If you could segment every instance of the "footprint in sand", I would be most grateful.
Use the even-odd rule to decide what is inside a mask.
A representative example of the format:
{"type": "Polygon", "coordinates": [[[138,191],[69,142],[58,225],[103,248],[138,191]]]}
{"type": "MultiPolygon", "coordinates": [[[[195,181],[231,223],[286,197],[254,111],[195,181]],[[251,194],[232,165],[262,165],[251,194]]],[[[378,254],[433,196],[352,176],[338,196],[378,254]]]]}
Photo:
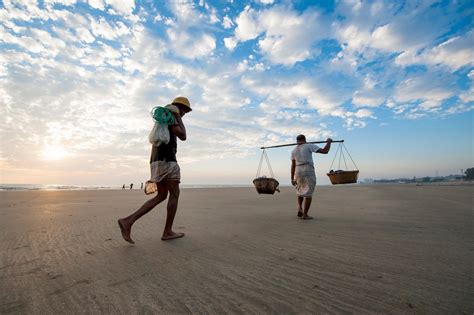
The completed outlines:
{"type": "Polygon", "coordinates": [[[71,285],[70,286],[55,290],[48,295],[55,295],[63,293],[67,291],[77,285],[84,284],[89,284],[92,282],[88,279],[83,279],[75,282],[71,285]]]}
{"type": "Polygon", "coordinates": [[[57,278],[65,276],[61,274],[48,273],[47,276],[48,274],[49,280],[52,280],[57,278]]]}
{"type": "Polygon", "coordinates": [[[18,250],[18,249],[30,247],[29,245],[25,245],[23,246],[19,246],[12,249],[14,250],[18,250]]]}
{"type": "Polygon", "coordinates": [[[112,283],[107,286],[111,287],[118,286],[118,285],[132,281],[132,279],[131,278],[127,278],[127,279],[122,280],[112,283]]]}

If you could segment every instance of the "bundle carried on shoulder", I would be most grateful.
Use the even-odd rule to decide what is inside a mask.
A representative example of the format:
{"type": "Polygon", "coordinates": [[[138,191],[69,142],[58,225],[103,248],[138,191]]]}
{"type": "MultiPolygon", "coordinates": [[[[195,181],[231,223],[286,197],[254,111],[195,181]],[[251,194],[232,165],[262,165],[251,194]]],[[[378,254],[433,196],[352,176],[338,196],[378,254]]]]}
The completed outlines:
{"type": "Polygon", "coordinates": [[[155,123],[149,135],[149,142],[155,146],[159,146],[163,144],[167,145],[170,140],[170,136],[168,126],[175,124],[175,118],[173,113],[179,113],[179,109],[174,105],[166,105],[165,107],[157,106],[152,109],[150,113],[155,123]]]}

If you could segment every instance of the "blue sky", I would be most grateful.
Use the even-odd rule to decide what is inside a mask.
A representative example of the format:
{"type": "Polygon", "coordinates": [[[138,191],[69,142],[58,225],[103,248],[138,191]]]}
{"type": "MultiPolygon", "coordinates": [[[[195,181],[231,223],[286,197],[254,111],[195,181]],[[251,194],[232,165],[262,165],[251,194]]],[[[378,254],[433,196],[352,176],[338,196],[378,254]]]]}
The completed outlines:
{"type": "MultiPolygon", "coordinates": [[[[146,181],[149,176],[148,164],[150,147],[147,137],[153,123],[149,115],[151,107],[168,104],[175,96],[183,95],[190,99],[194,111],[183,119],[188,129],[188,141],[178,144],[178,159],[182,168],[183,184],[250,184],[257,170],[261,146],[293,142],[296,135],[303,132],[309,140],[343,139],[361,172],[360,179],[445,175],[473,166],[474,40],[473,18],[474,6],[471,1],[219,1],[50,0],[46,1],[0,1],[0,91],[1,183],[108,185],[146,181]]],[[[280,182],[289,183],[289,148],[268,150],[273,169],[280,182]]],[[[315,155],[319,184],[329,183],[324,174],[329,169],[336,147],[328,156],[315,155]]]]}

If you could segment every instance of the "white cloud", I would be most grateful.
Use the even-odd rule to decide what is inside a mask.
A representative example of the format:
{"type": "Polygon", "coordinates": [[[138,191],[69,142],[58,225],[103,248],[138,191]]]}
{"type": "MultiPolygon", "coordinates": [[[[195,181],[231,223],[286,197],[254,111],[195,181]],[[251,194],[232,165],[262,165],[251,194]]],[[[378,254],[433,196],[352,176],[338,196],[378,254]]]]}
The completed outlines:
{"type": "Polygon", "coordinates": [[[371,76],[367,75],[364,79],[364,86],[367,90],[371,90],[375,87],[377,83],[371,76]]]}
{"type": "Polygon", "coordinates": [[[204,34],[191,34],[185,31],[179,32],[172,29],[168,29],[167,33],[170,39],[171,46],[172,46],[177,54],[191,59],[196,58],[208,57],[213,51],[216,47],[215,39],[212,35],[203,33],[204,34]]]}
{"type": "Polygon", "coordinates": [[[265,37],[259,40],[259,46],[264,54],[266,54],[268,59],[273,62],[290,66],[299,61],[302,61],[311,57],[313,53],[311,49],[312,45],[318,37],[317,33],[318,25],[317,21],[318,17],[317,13],[309,12],[304,13],[300,16],[294,12],[289,12],[283,8],[267,12],[262,18],[262,23],[265,27],[266,31],[265,37]],[[285,24],[280,22],[285,20],[285,24]]]}
{"type": "Polygon", "coordinates": [[[263,34],[258,43],[261,51],[271,63],[281,64],[289,66],[312,57],[314,53],[312,47],[315,42],[325,36],[325,27],[321,20],[320,16],[316,11],[309,9],[300,14],[290,8],[281,6],[277,6],[261,11],[256,11],[247,5],[242,13],[236,18],[235,38],[240,41],[245,41],[254,39],[263,34]]]}
{"type": "Polygon", "coordinates": [[[372,111],[367,109],[360,109],[359,111],[353,112],[348,111],[344,112],[340,110],[337,116],[344,118],[344,127],[345,127],[350,130],[357,128],[363,128],[367,126],[367,119],[376,119],[376,117],[374,116],[372,111]]]}
{"type": "Polygon", "coordinates": [[[466,36],[453,38],[441,44],[433,49],[427,56],[429,62],[434,64],[441,63],[446,64],[454,70],[456,70],[464,66],[474,64],[474,31],[470,31],[466,36]]]}
{"type": "Polygon", "coordinates": [[[174,20],[172,18],[168,17],[164,19],[164,24],[170,26],[174,24],[174,20]]]}
{"type": "Polygon", "coordinates": [[[212,9],[209,15],[209,23],[214,24],[219,23],[220,21],[218,17],[217,16],[217,10],[213,9],[212,9]]]}
{"type": "Polygon", "coordinates": [[[15,36],[6,31],[4,27],[0,26],[0,41],[3,42],[16,45],[32,53],[40,53],[46,50],[44,46],[43,46],[41,42],[33,38],[26,36],[15,36]]]}
{"type": "Polygon", "coordinates": [[[176,17],[177,21],[176,27],[184,29],[190,26],[197,25],[202,24],[200,23],[205,23],[205,17],[198,12],[194,3],[186,1],[172,1],[167,4],[170,6],[170,9],[176,17]]]}
{"type": "Polygon", "coordinates": [[[222,24],[225,29],[227,29],[231,28],[234,24],[230,18],[226,15],[227,16],[224,16],[222,24]]]}
{"type": "Polygon", "coordinates": [[[127,16],[132,14],[132,13],[135,8],[135,1],[133,0],[105,0],[106,3],[112,7],[114,11],[121,15],[127,16]]]}
{"type": "Polygon", "coordinates": [[[104,0],[89,0],[87,1],[90,6],[96,9],[101,10],[103,11],[105,8],[105,4],[104,0]]]}
{"type": "Polygon", "coordinates": [[[237,44],[238,43],[236,39],[232,37],[227,37],[229,38],[224,38],[224,43],[226,48],[232,51],[233,50],[234,50],[237,44]]]}
{"type": "Polygon", "coordinates": [[[161,13],[157,13],[154,19],[152,20],[156,23],[157,22],[159,22],[163,20],[163,17],[159,14],[161,13]]]}
{"type": "Polygon", "coordinates": [[[44,0],[45,4],[54,4],[56,3],[67,6],[71,6],[75,4],[76,2],[76,0],[44,0]]]}
{"type": "Polygon", "coordinates": [[[258,2],[262,3],[260,4],[265,4],[265,5],[269,4],[273,4],[274,2],[274,0],[258,0],[258,2]]]}
{"type": "Polygon", "coordinates": [[[243,72],[247,70],[248,70],[249,67],[248,62],[247,60],[244,60],[238,64],[237,71],[239,72],[243,72]]]}
{"type": "Polygon", "coordinates": [[[265,64],[261,62],[257,62],[251,58],[250,59],[250,56],[248,60],[244,60],[238,64],[237,68],[237,72],[241,73],[247,71],[256,71],[260,72],[265,70],[266,68],[265,64]]]}
{"type": "Polygon", "coordinates": [[[197,59],[211,56],[216,46],[216,41],[214,36],[204,30],[202,26],[209,23],[214,24],[212,16],[216,12],[205,3],[203,5],[207,10],[211,11],[210,15],[203,14],[198,11],[194,3],[186,1],[173,1],[168,4],[176,19],[174,22],[169,24],[171,27],[166,30],[169,40],[169,46],[177,55],[191,59],[197,59]]]}
{"type": "Polygon", "coordinates": [[[372,47],[391,52],[416,51],[421,48],[430,45],[433,40],[444,33],[444,29],[450,26],[449,16],[453,13],[451,9],[433,8],[429,1],[419,3],[411,2],[401,6],[402,13],[395,14],[394,11],[389,17],[391,22],[380,24],[372,33],[372,47]],[[436,23],[432,22],[436,19],[436,23]]]}
{"type": "Polygon", "coordinates": [[[446,87],[445,83],[442,80],[438,81],[440,74],[430,73],[422,76],[411,77],[405,80],[398,85],[395,92],[395,97],[398,102],[410,102],[420,100],[442,101],[454,95],[454,91],[446,87]]]}
{"type": "Polygon", "coordinates": [[[366,28],[361,29],[356,25],[351,24],[345,25],[341,25],[335,24],[336,35],[340,42],[347,45],[349,49],[357,50],[359,49],[363,49],[370,43],[371,37],[370,31],[366,28]]]}
{"type": "Polygon", "coordinates": [[[462,101],[466,103],[470,102],[474,102],[474,87],[472,84],[469,89],[460,94],[459,96],[462,101]]]}
{"type": "Polygon", "coordinates": [[[81,27],[82,28],[78,28],[75,30],[76,34],[80,40],[87,43],[91,43],[95,41],[95,37],[90,33],[88,29],[81,27]]]}
{"type": "Polygon", "coordinates": [[[474,80],[474,70],[472,70],[468,73],[468,77],[472,80],[474,80]]]}
{"type": "Polygon", "coordinates": [[[102,16],[98,21],[92,18],[91,19],[91,29],[93,33],[96,37],[101,37],[110,40],[116,39],[116,38],[130,33],[129,29],[123,22],[119,21],[114,25],[112,25],[106,21],[102,16]]]}
{"type": "Polygon", "coordinates": [[[375,57],[395,53],[400,53],[395,62],[399,65],[406,65],[418,63],[430,64],[438,64],[445,61],[451,68],[459,67],[469,56],[468,52],[456,50],[457,56],[454,51],[446,52],[444,48],[439,51],[435,50],[428,54],[434,42],[446,34],[446,30],[451,28],[454,21],[457,17],[459,8],[455,5],[449,5],[431,6],[431,1],[411,2],[389,2],[377,1],[371,2],[349,1],[340,1],[336,8],[336,12],[345,18],[333,23],[333,29],[336,37],[342,45],[343,51],[333,61],[334,65],[348,72],[356,70],[359,66],[369,62],[375,57]]]}
{"type": "Polygon", "coordinates": [[[244,9],[239,15],[236,19],[237,26],[235,30],[235,37],[240,41],[245,41],[253,39],[257,37],[262,31],[258,22],[259,16],[258,11],[253,10],[248,4],[244,9]]]}
{"type": "Polygon", "coordinates": [[[66,45],[63,41],[58,38],[52,37],[48,32],[41,30],[36,29],[32,29],[31,31],[35,39],[42,43],[43,46],[47,48],[46,52],[50,55],[54,56],[60,53],[66,46],[66,45]]]}
{"type": "Polygon", "coordinates": [[[259,76],[252,77],[248,76],[242,78],[241,83],[245,88],[256,94],[260,97],[265,98],[267,103],[279,104],[279,107],[296,108],[316,109],[320,115],[326,115],[339,116],[345,113],[339,106],[350,97],[343,91],[330,88],[323,78],[319,81],[312,78],[297,76],[296,78],[284,77],[281,78],[275,77],[271,79],[259,76]]]}
{"type": "Polygon", "coordinates": [[[62,28],[59,28],[55,26],[52,26],[51,29],[52,32],[65,42],[68,43],[78,42],[75,36],[69,31],[62,28]]]}
{"type": "Polygon", "coordinates": [[[449,108],[444,112],[446,115],[450,115],[463,113],[468,112],[473,110],[473,108],[472,104],[457,104],[449,108]]]}
{"type": "Polygon", "coordinates": [[[385,100],[386,99],[382,96],[376,94],[378,93],[369,93],[365,92],[361,93],[358,91],[356,91],[352,99],[352,103],[358,107],[376,107],[382,104],[385,100]]]}
{"type": "Polygon", "coordinates": [[[401,65],[420,64],[430,64],[434,65],[443,64],[448,66],[454,71],[464,66],[470,65],[474,65],[474,31],[470,31],[464,36],[458,36],[450,39],[431,49],[425,51],[420,54],[416,54],[411,51],[405,52],[400,55],[396,58],[396,62],[401,65]]]}
{"type": "Polygon", "coordinates": [[[54,10],[54,19],[63,21],[65,25],[64,26],[72,29],[81,28],[89,29],[90,25],[90,21],[86,17],[79,13],[73,13],[69,11],[65,10],[54,10]]]}
{"type": "Polygon", "coordinates": [[[13,21],[5,20],[4,22],[3,20],[3,25],[7,28],[11,29],[13,32],[18,34],[21,33],[25,32],[26,28],[27,27],[22,27],[15,24],[13,21]]]}
{"type": "Polygon", "coordinates": [[[397,32],[395,25],[388,24],[375,29],[371,36],[372,36],[372,45],[376,48],[382,49],[390,51],[404,51],[406,48],[405,38],[401,36],[402,34],[397,32]]]}
{"type": "Polygon", "coordinates": [[[6,19],[25,21],[30,21],[32,17],[29,15],[28,11],[24,10],[21,10],[13,6],[8,6],[8,8],[6,9],[1,9],[0,11],[0,15],[2,18],[2,20],[8,20],[6,19]]]}
{"type": "Polygon", "coordinates": [[[439,108],[441,106],[441,102],[437,100],[429,100],[422,102],[419,106],[420,109],[425,110],[431,110],[439,108]]]}
{"type": "Polygon", "coordinates": [[[361,109],[354,113],[354,114],[356,117],[361,118],[374,118],[372,111],[371,111],[367,109],[361,109]]]}
{"type": "Polygon", "coordinates": [[[404,66],[413,64],[420,63],[421,59],[422,58],[419,58],[414,51],[404,51],[396,57],[395,62],[400,65],[404,66]]]}
{"type": "Polygon", "coordinates": [[[468,90],[463,92],[459,90],[452,85],[451,78],[444,73],[440,72],[430,72],[422,74],[412,75],[397,85],[394,92],[394,102],[389,101],[390,106],[396,115],[402,115],[407,118],[412,119],[418,119],[434,113],[444,115],[467,111],[470,108],[468,104],[472,97],[472,91],[468,90]],[[445,107],[445,101],[459,94],[459,98],[462,103],[455,104],[445,107]]]}

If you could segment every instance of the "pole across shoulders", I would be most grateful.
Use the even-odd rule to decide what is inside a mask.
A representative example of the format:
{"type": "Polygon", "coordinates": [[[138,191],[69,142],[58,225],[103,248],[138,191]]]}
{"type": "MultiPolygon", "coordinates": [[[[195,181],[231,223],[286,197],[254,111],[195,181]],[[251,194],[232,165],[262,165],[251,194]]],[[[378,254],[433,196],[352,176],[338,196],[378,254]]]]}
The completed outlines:
{"type": "MultiPolygon", "coordinates": [[[[260,149],[278,148],[279,147],[292,146],[297,145],[297,143],[293,143],[291,144],[286,144],[271,146],[264,147],[260,147],[260,149]]],[[[305,143],[316,144],[327,143],[327,141],[315,141],[311,142],[307,142],[305,143]]],[[[333,140],[332,143],[342,143],[345,141],[343,140],[333,140]]]]}

